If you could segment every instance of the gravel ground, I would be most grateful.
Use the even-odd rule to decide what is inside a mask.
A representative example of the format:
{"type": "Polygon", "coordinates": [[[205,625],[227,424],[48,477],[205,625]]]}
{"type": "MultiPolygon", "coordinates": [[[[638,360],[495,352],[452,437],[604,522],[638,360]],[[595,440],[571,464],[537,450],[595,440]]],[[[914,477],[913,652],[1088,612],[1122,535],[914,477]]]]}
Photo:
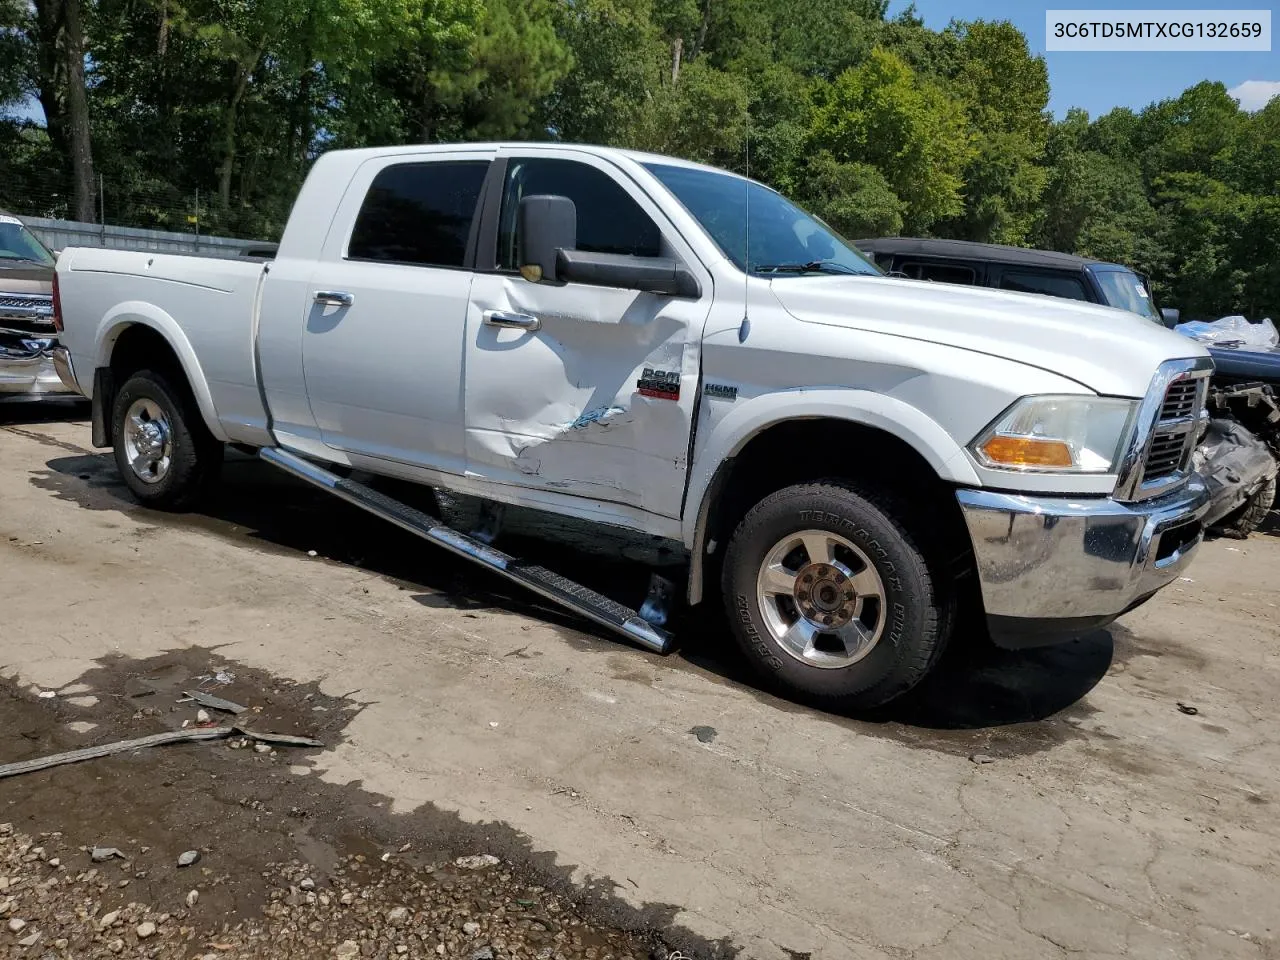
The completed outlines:
{"type": "MultiPolygon", "coordinates": [[[[513,832],[495,824],[470,825],[428,806],[406,816],[354,784],[342,788],[307,775],[316,749],[269,746],[236,737],[131,751],[0,779],[0,895],[0,958],[131,958],[438,958],[471,960],[668,960],[677,944],[687,956],[723,953],[673,933],[668,925],[619,906],[609,884],[576,885],[513,832]]],[[[18,761],[200,725],[219,726],[233,721],[190,701],[184,691],[204,691],[247,708],[233,720],[251,730],[311,736],[331,747],[343,741],[346,726],[365,705],[247,667],[209,650],[190,650],[139,661],[115,656],[85,678],[97,697],[45,696],[0,678],[0,732],[0,762],[18,761]]]]}
{"type": "Polygon", "coordinates": [[[585,923],[563,898],[541,886],[526,883],[493,855],[478,854],[424,870],[357,854],[343,858],[323,877],[302,862],[264,863],[262,875],[270,885],[259,917],[218,924],[193,916],[202,890],[221,881],[212,870],[189,867],[183,907],[164,913],[158,905],[130,900],[122,906],[109,906],[114,893],[137,877],[144,877],[149,847],[130,848],[126,857],[92,865],[92,849],[70,846],[60,832],[30,836],[0,823],[0,919],[5,924],[4,947],[12,957],[276,958],[281,957],[387,958],[394,957],[547,960],[603,960],[647,957],[651,950],[637,937],[585,923]]]}

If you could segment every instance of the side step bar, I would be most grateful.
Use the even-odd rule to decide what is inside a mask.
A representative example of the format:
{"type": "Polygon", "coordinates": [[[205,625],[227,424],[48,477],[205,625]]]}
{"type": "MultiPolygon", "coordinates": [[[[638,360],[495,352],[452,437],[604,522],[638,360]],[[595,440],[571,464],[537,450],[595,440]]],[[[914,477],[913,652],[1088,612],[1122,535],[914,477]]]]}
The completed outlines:
{"type": "Polygon", "coordinates": [[[258,452],[261,459],[344,500],[454,553],[475,562],[540,595],[654,652],[665,655],[671,651],[673,639],[668,632],[642,618],[640,614],[586,587],[540,566],[523,562],[449,527],[431,516],[384,495],[363,484],[341,477],[281,448],[263,448],[258,452]]]}

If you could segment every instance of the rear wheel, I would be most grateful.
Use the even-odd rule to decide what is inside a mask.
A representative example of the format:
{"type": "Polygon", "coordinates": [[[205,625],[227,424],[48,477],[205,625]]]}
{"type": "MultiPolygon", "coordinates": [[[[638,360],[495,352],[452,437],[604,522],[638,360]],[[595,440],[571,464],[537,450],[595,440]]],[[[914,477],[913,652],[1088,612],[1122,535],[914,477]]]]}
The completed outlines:
{"type": "Polygon", "coordinates": [[[951,631],[953,603],[949,590],[938,586],[922,551],[898,517],[902,514],[893,503],[874,499],[838,482],[787,487],[757,504],[739,524],[726,553],[723,589],[733,632],[745,656],[763,678],[782,693],[833,708],[863,710],[882,705],[912,688],[936,661],[951,631]]]}
{"type": "Polygon", "coordinates": [[[157,371],[143,370],[132,375],[116,394],[112,417],[114,454],[119,471],[135,497],[145,505],[160,509],[181,509],[187,507],[204,492],[216,477],[222,461],[223,447],[207,430],[192,397],[157,371]]]}

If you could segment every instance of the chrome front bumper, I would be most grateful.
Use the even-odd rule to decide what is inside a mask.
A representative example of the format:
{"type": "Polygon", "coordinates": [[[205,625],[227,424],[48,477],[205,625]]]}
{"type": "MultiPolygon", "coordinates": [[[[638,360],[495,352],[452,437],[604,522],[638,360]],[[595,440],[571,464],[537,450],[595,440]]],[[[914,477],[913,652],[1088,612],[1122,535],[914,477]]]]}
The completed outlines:
{"type": "Polygon", "coordinates": [[[1176,492],[1137,503],[1124,503],[1108,498],[1044,498],[968,489],[956,492],[971,537],[989,629],[996,644],[1007,647],[1029,647],[1061,642],[1106,625],[1174,580],[1185,569],[1203,538],[1203,517],[1208,508],[1208,494],[1203,482],[1194,476],[1176,492]]]}
{"type": "Polygon", "coordinates": [[[52,339],[33,337],[11,344],[0,344],[0,400],[35,399],[73,396],[79,393],[71,366],[69,354],[52,339]]]}

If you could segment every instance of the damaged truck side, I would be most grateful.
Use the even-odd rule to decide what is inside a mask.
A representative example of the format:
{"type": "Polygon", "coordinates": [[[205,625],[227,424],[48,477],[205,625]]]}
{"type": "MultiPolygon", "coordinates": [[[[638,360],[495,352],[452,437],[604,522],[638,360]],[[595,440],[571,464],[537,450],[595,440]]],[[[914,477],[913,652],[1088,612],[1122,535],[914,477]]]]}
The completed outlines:
{"type": "Polygon", "coordinates": [[[669,646],[660,590],[637,611],[494,546],[502,504],[555,515],[619,539],[661,544],[682,570],[687,603],[722,603],[743,656],[781,692],[845,710],[881,705],[913,687],[934,665],[963,611],[980,613],[996,643],[1013,648],[1063,641],[1105,625],[1176,579],[1200,544],[1206,491],[1189,464],[1202,424],[1211,363],[1203,347],[1155,325],[1100,307],[1021,294],[888,279],[843,240],[774,191],[735,175],[671,158],[569,145],[491,144],[343,150],[319,158],[300,193],[271,263],[80,248],[64,251],[56,268],[62,370],[94,405],[94,444],[113,447],[121,474],[141,503],[165,509],[189,505],[216,475],[225,443],[258,450],[271,463],[529,587],[656,651],[669,646]],[[355,473],[400,479],[488,505],[476,530],[446,524],[352,478],[355,473]]]}

